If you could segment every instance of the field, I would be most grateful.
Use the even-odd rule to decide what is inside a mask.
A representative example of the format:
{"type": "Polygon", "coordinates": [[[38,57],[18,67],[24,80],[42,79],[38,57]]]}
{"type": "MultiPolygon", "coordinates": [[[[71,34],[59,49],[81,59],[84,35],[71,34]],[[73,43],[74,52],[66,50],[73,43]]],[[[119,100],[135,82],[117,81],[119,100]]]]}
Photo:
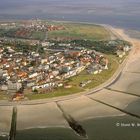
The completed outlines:
{"type": "MultiPolygon", "coordinates": [[[[99,25],[82,24],[78,23],[62,23],[64,24],[60,23],[65,27],[65,30],[52,31],[48,33],[49,40],[50,39],[54,38],[63,39],[82,39],[99,40],[109,40],[110,38],[110,33],[103,27],[99,25]]],[[[58,24],[60,24],[59,22],[58,24]]]]}
{"type": "MultiPolygon", "coordinates": [[[[57,39],[55,38],[62,39],[82,39],[99,40],[109,40],[111,35],[105,28],[99,25],[90,24],[84,23],[74,23],[60,22],[44,21],[45,26],[47,22],[47,24],[48,26],[53,25],[57,27],[61,26],[65,28],[64,29],[60,29],[56,30],[48,31],[48,38],[51,39],[57,39]]],[[[6,28],[0,27],[0,37],[7,37],[16,38],[27,39],[44,40],[46,36],[46,32],[41,30],[34,30],[22,27],[6,28]]]]}
{"type": "Polygon", "coordinates": [[[30,100],[40,99],[49,98],[63,96],[73,94],[84,91],[82,89],[81,90],[79,86],[79,88],[75,87],[69,88],[71,89],[66,89],[62,87],[63,88],[59,88],[50,92],[46,94],[42,93],[43,94],[38,94],[28,93],[24,95],[30,100]]]}

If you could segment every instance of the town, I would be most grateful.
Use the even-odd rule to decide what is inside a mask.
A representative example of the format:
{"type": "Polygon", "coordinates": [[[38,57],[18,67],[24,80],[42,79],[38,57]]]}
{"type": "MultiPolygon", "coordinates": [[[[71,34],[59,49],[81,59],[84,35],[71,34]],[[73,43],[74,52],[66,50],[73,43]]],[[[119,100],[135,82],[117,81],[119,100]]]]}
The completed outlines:
{"type": "MultiPolygon", "coordinates": [[[[0,46],[0,90],[11,96],[13,100],[23,99],[25,90],[31,91],[35,94],[40,91],[45,89],[44,93],[49,93],[52,89],[56,89],[60,87],[69,87],[72,85],[67,85],[66,80],[72,77],[76,76],[83,71],[86,71],[87,74],[94,74],[92,75],[100,74],[101,72],[109,69],[109,60],[104,53],[111,53],[121,58],[131,49],[131,45],[123,41],[118,40],[112,41],[93,41],[76,39],[72,40],[63,40],[53,39],[51,40],[46,37],[48,32],[56,30],[65,30],[65,26],[47,25],[42,24],[42,22],[36,22],[26,23],[18,25],[18,31],[14,32],[15,35],[13,37],[13,32],[7,35],[7,33],[3,33],[6,37],[4,38],[1,33],[0,46]],[[43,32],[45,38],[33,38],[31,34],[32,31],[36,31],[36,33],[43,32]],[[112,48],[109,50],[109,46],[112,48]]],[[[16,26],[16,23],[9,23],[5,24],[3,22],[0,26],[10,29],[16,26]]],[[[79,87],[83,87],[90,83],[92,80],[80,81],[79,87]]]]}

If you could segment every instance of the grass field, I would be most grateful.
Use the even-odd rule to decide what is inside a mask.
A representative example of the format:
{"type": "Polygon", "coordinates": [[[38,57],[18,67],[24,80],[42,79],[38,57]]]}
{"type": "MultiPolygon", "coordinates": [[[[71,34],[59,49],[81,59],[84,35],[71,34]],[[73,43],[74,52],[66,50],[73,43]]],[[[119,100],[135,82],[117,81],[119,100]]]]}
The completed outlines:
{"type": "Polygon", "coordinates": [[[63,88],[59,88],[57,89],[52,91],[52,92],[45,94],[32,94],[34,93],[30,94],[26,94],[26,97],[30,100],[41,99],[45,98],[49,98],[63,96],[77,93],[83,91],[82,88],[81,90],[79,86],[79,88],[75,87],[69,88],[71,89],[66,89],[62,87],[63,88]]]}
{"type": "Polygon", "coordinates": [[[110,38],[110,33],[103,27],[99,25],[84,24],[76,23],[62,23],[64,24],[57,23],[64,26],[65,28],[65,30],[52,31],[48,33],[48,35],[49,39],[56,38],[57,38],[57,37],[61,39],[61,38],[63,39],[67,38],[78,39],[82,39],[99,40],[109,40],[110,38]]]}
{"type": "MultiPolygon", "coordinates": [[[[92,24],[80,23],[76,23],[58,22],[46,22],[50,25],[61,25],[65,27],[65,30],[51,31],[48,32],[48,35],[49,39],[57,38],[64,39],[68,38],[73,39],[82,39],[99,40],[106,40],[110,39],[110,34],[103,26],[92,24]]],[[[16,28],[7,29],[3,29],[5,28],[0,29],[0,36],[3,37],[9,37],[27,39],[34,39],[41,40],[45,39],[45,37],[46,33],[42,31],[34,31],[30,32],[30,30],[27,30],[18,28],[14,27],[16,28]],[[19,31],[21,32],[17,34],[17,31],[19,31]],[[23,34],[24,32],[24,36],[23,34]]]]}
{"type": "Polygon", "coordinates": [[[31,36],[33,39],[38,40],[44,40],[46,35],[46,33],[41,31],[34,31],[31,36]]]}

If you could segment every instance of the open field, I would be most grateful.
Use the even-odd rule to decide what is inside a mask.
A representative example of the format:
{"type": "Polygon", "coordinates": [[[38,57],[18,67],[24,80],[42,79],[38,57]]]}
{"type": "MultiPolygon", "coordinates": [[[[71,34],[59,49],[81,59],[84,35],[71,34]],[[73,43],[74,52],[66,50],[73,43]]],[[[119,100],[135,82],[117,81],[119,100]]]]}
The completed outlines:
{"type": "MultiPolygon", "coordinates": [[[[57,39],[55,38],[62,39],[82,39],[99,40],[107,40],[111,39],[111,36],[113,36],[107,29],[102,26],[93,24],[79,23],[74,23],[60,22],[44,21],[45,24],[48,23],[48,25],[54,25],[59,26],[59,25],[64,27],[65,29],[50,31],[48,31],[48,38],[51,39],[57,39]]],[[[0,37],[6,37],[15,38],[26,39],[43,40],[45,39],[47,30],[45,31],[38,30],[40,31],[32,30],[28,29],[19,27],[9,28],[10,29],[1,27],[0,30],[0,37]]]]}
{"type": "Polygon", "coordinates": [[[65,28],[65,30],[53,31],[49,32],[48,35],[49,39],[55,38],[64,39],[82,39],[99,40],[109,40],[111,38],[110,34],[103,26],[97,25],[84,24],[76,23],[56,23],[54,24],[63,25],[65,28]]]}
{"type": "Polygon", "coordinates": [[[46,33],[41,31],[36,31],[32,33],[31,38],[35,39],[36,40],[44,40],[46,36],[46,33]]]}
{"type": "Polygon", "coordinates": [[[77,88],[78,87],[73,87],[69,89],[66,89],[62,87],[63,88],[53,89],[55,90],[48,92],[50,93],[43,94],[45,93],[39,94],[35,94],[28,92],[29,93],[25,93],[25,96],[30,100],[42,99],[46,98],[50,98],[62,96],[73,94],[83,91],[84,90],[79,87],[77,88]]]}

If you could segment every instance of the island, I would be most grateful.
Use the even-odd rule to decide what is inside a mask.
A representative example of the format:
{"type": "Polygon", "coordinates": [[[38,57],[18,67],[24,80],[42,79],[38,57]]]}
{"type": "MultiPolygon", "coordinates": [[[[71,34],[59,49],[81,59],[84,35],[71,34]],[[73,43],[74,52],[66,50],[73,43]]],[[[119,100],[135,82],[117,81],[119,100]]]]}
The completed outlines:
{"type": "Polygon", "coordinates": [[[106,26],[84,23],[78,23],[66,22],[54,21],[32,20],[22,21],[1,22],[0,25],[0,94],[0,100],[7,100],[12,101],[39,99],[53,97],[70,95],[76,93],[82,93],[94,88],[102,84],[110,78],[111,78],[118,68],[123,62],[129,53],[132,47],[131,43],[125,40],[110,29],[106,26]]]}

